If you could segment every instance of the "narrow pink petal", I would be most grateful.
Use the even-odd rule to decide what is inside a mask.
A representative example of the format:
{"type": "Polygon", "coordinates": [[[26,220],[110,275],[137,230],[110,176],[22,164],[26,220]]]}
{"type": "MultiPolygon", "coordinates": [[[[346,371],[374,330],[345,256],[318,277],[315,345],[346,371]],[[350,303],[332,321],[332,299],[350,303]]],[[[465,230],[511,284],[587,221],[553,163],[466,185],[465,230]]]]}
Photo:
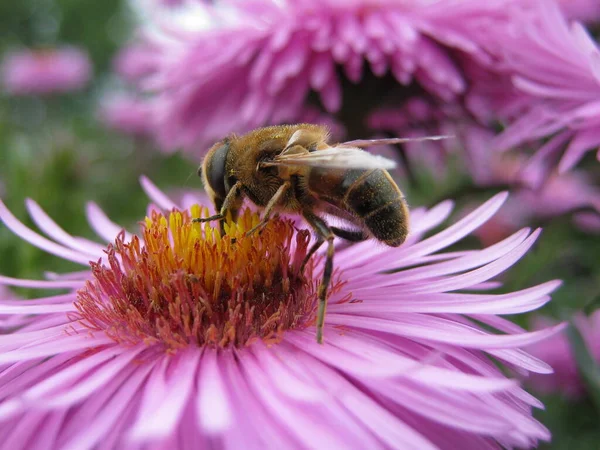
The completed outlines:
{"type": "Polygon", "coordinates": [[[177,205],[167,196],[154,184],[145,176],[140,176],[140,182],[142,187],[150,199],[155,203],[168,212],[174,208],[177,208],[177,205]]]}
{"type": "MultiPolygon", "coordinates": [[[[461,289],[467,289],[472,285],[486,281],[505,271],[526,254],[540,234],[541,230],[536,230],[524,241],[520,245],[497,260],[482,267],[462,274],[436,280],[430,280],[426,282],[416,282],[403,287],[403,292],[410,293],[430,293],[450,291],[461,289]]],[[[389,284],[393,284],[391,278],[389,284]]]]}
{"type": "Polygon", "coordinates": [[[218,356],[215,351],[209,350],[204,352],[200,365],[196,406],[197,416],[199,423],[199,428],[209,434],[217,434],[224,433],[233,426],[233,417],[231,401],[228,397],[224,379],[219,366],[218,356]]]}
{"type": "Polygon", "coordinates": [[[574,167],[583,157],[587,151],[599,146],[600,142],[600,131],[597,129],[592,129],[588,131],[581,131],[577,133],[570,143],[559,163],[558,169],[561,174],[566,172],[574,167]]]}
{"type": "Polygon", "coordinates": [[[106,344],[115,343],[111,339],[104,335],[100,334],[96,336],[66,336],[60,339],[52,339],[51,342],[29,347],[23,347],[19,349],[0,354],[0,364],[3,363],[15,362],[42,357],[52,356],[61,353],[68,352],[74,350],[83,350],[88,348],[100,346],[106,344]]]}
{"type": "Polygon", "coordinates": [[[64,364],[73,357],[72,351],[45,360],[37,359],[14,364],[3,372],[0,376],[0,398],[6,399],[0,405],[0,421],[21,411],[25,404],[19,396],[25,390],[33,386],[47,377],[59,372],[64,364]]]}
{"type": "Polygon", "coordinates": [[[0,345],[3,349],[7,345],[14,347],[18,347],[22,344],[35,342],[37,340],[44,338],[48,338],[52,339],[66,336],[67,332],[67,327],[64,323],[57,326],[29,332],[20,332],[22,331],[4,335],[0,335],[0,345]]]}
{"type": "Polygon", "coordinates": [[[333,388],[332,394],[337,402],[342,403],[346,408],[362,426],[370,430],[390,448],[402,449],[406,448],[423,449],[432,449],[436,448],[427,439],[413,428],[408,426],[373,400],[371,396],[363,393],[338,373],[323,364],[318,364],[312,361],[308,361],[304,358],[307,370],[311,371],[317,379],[321,381],[323,387],[333,388]]]}
{"type": "Polygon", "coordinates": [[[443,424],[472,432],[488,434],[508,432],[512,427],[500,414],[480,402],[471,400],[465,396],[457,396],[443,390],[430,388],[412,383],[394,383],[378,384],[368,379],[366,383],[373,391],[418,414],[443,424]]]}
{"type": "Polygon", "coordinates": [[[63,304],[47,305],[24,305],[20,306],[0,304],[0,314],[47,314],[61,312],[71,312],[76,310],[74,304],[62,303],[63,304]]]}
{"type": "Polygon", "coordinates": [[[396,256],[399,261],[402,256],[413,258],[434,252],[447,246],[461,239],[469,234],[491,218],[508,198],[508,193],[503,192],[496,195],[482,205],[474,211],[448,228],[425,240],[405,249],[401,248],[396,256]]]}
{"type": "MultiPolygon", "coordinates": [[[[284,360],[287,356],[292,357],[292,355],[274,353],[272,348],[268,348],[254,344],[253,351],[259,361],[259,365],[265,368],[266,375],[270,378],[273,385],[277,387],[281,393],[288,396],[292,399],[312,403],[322,400],[322,391],[311,384],[298,372],[285,365],[284,360]]],[[[278,346],[277,350],[284,352],[278,346]]]]}
{"type": "Polygon", "coordinates": [[[10,436],[2,441],[2,447],[8,449],[23,449],[32,447],[34,445],[32,441],[35,439],[34,434],[31,430],[36,430],[40,428],[44,421],[48,413],[33,410],[26,414],[22,415],[19,421],[11,427],[10,436]]]}
{"type": "Polygon", "coordinates": [[[371,377],[380,375],[368,369],[386,364],[391,366],[386,376],[404,377],[427,385],[474,392],[489,392],[502,391],[515,386],[515,381],[502,377],[486,377],[471,375],[454,370],[449,370],[428,364],[426,360],[418,360],[406,358],[386,347],[375,339],[368,336],[348,333],[341,336],[331,332],[327,337],[327,342],[335,347],[335,351],[331,350],[319,350],[318,344],[312,345],[312,338],[303,342],[303,349],[317,358],[342,371],[362,377],[371,377]]]}
{"type": "Polygon", "coordinates": [[[97,243],[79,238],[75,238],[67,233],[52,220],[42,209],[36,202],[30,199],[26,199],[26,206],[31,217],[38,227],[46,234],[57,242],[88,255],[93,258],[97,258],[101,257],[105,248],[97,243]]]}
{"type": "Polygon", "coordinates": [[[119,435],[115,429],[115,424],[125,422],[125,412],[128,407],[135,406],[135,400],[138,396],[144,380],[153,367],[153,363],[147,362],[131,371],[122,371],[114,376],[109,385],[104,388],[102,393],[111,395],[107,400],[100,395],[96,396],[103,399],[93,408],[95,413],[86,423],[86,427],[81,427],[81,412],[76,423],[80,431],[74,435],[61,447],[65,450],[77,450],[85,448],[94,448],[108,435],[119,435]]]}
{"type": "Polygon", "coordinates": [[[146,408],[141,408],[137,419],[130,432],[130,439],[134,441],[141,441],[164,438],[170,435],[177,426],[189,396],[192,391],[201,352],[196,347],[182,352],[171,358],[165,355],[165,370],[160,372],[160,379],[155,380],[161,385],[156,393],[149,385],[144,395],[149,399],[144,402],[146,408]]]}
{"type": "Polygon", "coordinates": [[[63,426],[67,412],[65,411],[53,411],[48,413],[41,427],[35,431],[35,450],[50,450],[55,449],[59,434],[63,430],[63,426]]]}
{"type": "Polygon", "coordinates": [[[66,391],[51,393],[51,395],[43,396],[40,400],[45,406],[51,408],[62,408],[71,406],[92,396],[99,390],[104,389],[105,385],[111,381],[120,371],[131,367],[131,361],[140,353],[140,349],[134,349],[136,350],[123,352],[112,360],[107,362],[94,372],[77,382],[66,391]]]}
{"type": "Polygon", "coordinates": [[[496,195],[474,211],[451,226],[427,239],[412,245],[402,246],[396,250],[388,250],[376,259],[370,258],[359,261],[354,272],[347,272],[349,279],[348,289],[352,291],[355,283],[360,282],[362,278],[371,277],[374,271],[380,271],[384,268],[393,269],[394,263],[399,262],[403,265],[416,260],[420,257],[430,254],[456,242],[469,234],[491,218],[504,203],[508,195],[507,193],[501,193],[496,195]]]}
{"type": "MultiPolygon", "coordinates": [[[[373,245],[373,242],[368,242],[359,243],[348,248],[339,253],[337,257],[345,272],[349,273],[351,278],[355,277],[354,272],[346,272],[354,269],[361,274],[365,274],[365,263],[376,261],[380,261],[380,257],[374,257],[381,254],[390,255],[390,250],[382,245],[373,245]]],[[[429,210],[423,215],[419,215],[417,211],[412,214],[413,218],[411,228],[413,233],[423,233],[437,226],[447,218],[453,209],[453,203],[450,201],[444,201],[429,210]]]]}
{"type": "Polygon", "coordinates": [[[410,314],[399,315],[391,319],[365,317],[345,316],[331,313],[328,317],[329,324],[347,326],[370,330],[387,332],[423,341],[431,341],[451,344],[471,348],[483,349],[487,350],[512,348],[525,346],[547,338],[559,332],[564,329],[565,323],[547,329],[516,335],[495,335],[487,334],[473,327],[469,327],[433,316],[410,314]]]}
{"type": "MultiPolygon", "coordinates": [[[[117,225],[110,220],[99,207],[99,206],[92,202],[89,202],[86,206],[86,215],[90,226],[98,236],[108,242],[114,242],[118,234],[123,231],[123,227],[117,225]]],[[[125,240],[128,241],[132,238],[132,233],[125,232],[125,240]]]]}
{"type": "Polygon", "coordinates": [[[561,284],[560,280],[543,284],[536,287],[500,295],[460,294],[443,293],[437,294],[414,294],[402,295],[401,301],[390,301],[396,296],[398,288],[394,286],[387,288],[379,288],[375,294],[364,293],[359,297],[362,302],[335,304],[331,304],[328,308],[328,312],[335,313],[357,314],[406,313],[418,312],[427,313],[493,314],[512,314],[530,311],[542,306],[551,299],[547,294],[555,290],[561,284]]]}
{"type": "Polygon", "coordinates": [[[83,287],[85,283],[85,280],[71,281],[56,281],[34,280],[15,278],[0,275],[0,283],[5,285],[22,287],[46,289],[77,289],[83,287]]]}
{"type": "Polygon", "coordinates": [[[7,306],[20,306],[43,305],[72,304],[76,299],[76,293],[70,293],[62,295],[57,295],[32,299],[4,300],[0,300],[0,305],[7,306]]]}
{"type": "MultiPolygon", "coordinates": [[[[253,391],[280,426],[284,426],[301,442],[303,447],[310,448],[343,448],[347,446],[343,435],[332,433],[332,431],[323,420],[315,420],[308,415],[302,414],[295,408],[294,404],[278,396],[269,384],[267,379],[262,372],[254,359],[245,354],[240,354],[240,363],[248,375],[247,379],[253,391]],[[310,433],[305,432],[310,429],[310,433]]],[[[335,418],[331,418],[331,422],[335,422],[335,418]]]]}
{"type": "Polygon", "coordinates": [[[14,232],[18,236],[35,246],[47,252],[68,260],[88,266],[91,258],[79,252],[73,251],[45,238],[34,232],[17,219],[6,207],[0,200],[0,218],[10,230],[14,232]]]}
{"type": "Polygon", "coordinates": [[[287,447],[297,445],[297,441],[288,433],[284,427],[277,426],[273,426],[273,422],[274,416],[267,411],[260,399],[256,397],[248,384],[248,375],[241,370],[238,362],[231,353],[225,353],[220,356],[220,360],[224,366],[228,381],[227,386],[229,387],[233,397],[232,403],[237,404],[236,425],[242,428],[247,435],[249,440],[252,438],[257,444],[267,448],[270,447],[274,449],[287,447]],[[251,414],[244,413],[246,411],[251,412],[251,414]]]}
{"type": "Polygon", "coordinates": [[[412,269],[407,269],[395,274],[391,275],[395,282],[406,283],[425,279],[437,276],[453,274],[474,268],[482,266],[495,260],[512,251],[524,241],[530,233],[530,229],[523,229],[503,240],[487,248],[469,255],[446,262],[438,263],[412,269]]]}
{"type": "MultiPolygon", "coordinates": [[[[78,397],[76,391],[80,391],[82,386],[89,382],[94,378],[98,376],[98,372],[93,372],[107,362],[112,362],[104,368],[104,372],[110,376],[110,368],[114,366],[113,360],[118,365],[121,361],[122,367],[140,352],[125,351],[117,346],[111,346],[96,353],[88,357],[76,361],[53,376],[49,377],[34,387],[23,394],[24,399],[33,402],[38,401],[42,401],[49,406],[53,403],[47,400],[53,395],[59,398],[59,402],[66,400],[62,395],[78,397]],[[75,381],[85,375],[85,382],[79,384],[75,381]],[[109,368],[108,372],[105,368],[109,368]]],[[[117,368],[113,373],[119,372],[117,368]]]]}

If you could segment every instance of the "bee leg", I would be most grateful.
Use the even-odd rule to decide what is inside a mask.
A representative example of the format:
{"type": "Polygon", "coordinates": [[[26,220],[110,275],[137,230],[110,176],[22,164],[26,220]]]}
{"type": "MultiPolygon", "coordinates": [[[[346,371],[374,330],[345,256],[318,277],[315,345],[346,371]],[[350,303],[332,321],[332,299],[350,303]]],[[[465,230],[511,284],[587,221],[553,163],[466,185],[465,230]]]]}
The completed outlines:
{"type": "Polygon", "coordinates": [[[316,242],[312,245],[307,254],[303,260],[300,269],[300,273],[303,273],[306,265],[310,259],[314,254],[322,245],[325,242],[323,238],[319,235],[318,236],[316,242]]]}
{"type": "Polygon", "coordinates": [[[304,210],[303,216],[317,234],[321,240],[326,241],[328,245],[324,270],[323,277],[318,289],[318,302],[317,321],[316,325],[317,331],[316,339],[319,344],[323,344],[323,332],[326,309],[327,301],[327,291],[331,280],[333,268],[334,246],[334,235],[330,228],[325,221],[310,211],[304,210]]]}
{"type": "Polygon", "coordinates": [[[286,192],[291,186],[291,181],[285,181],[278,189],[275,194],[271,198],[265,208],[262,219],[258,224],[248,231],[246,233],[246,237],[252,234],[256,231],[263,228],[267,224],[271,214],[274,208],[282,199],[286,192]]]}
{"type": "Polygon", "coordinates": [[[240,196],[242,184],[238,181],[229,191],[223,202],[221,206],[218,214],[204,218],[193,218],[191,222],[198,222],[200,223],[218,220],[221,221],[225,219],[227,214],[227,210],[233,210],[237,211],[237,206],[242,202],[240,196]]]}
{"type": "Polygon", "coordinates": [[[195,222],[201,223],[213,221],[217,220],[221,220],[220,221],[225,219],[225,216],[219,213],[215,215],[203,218],[193,218],[192,221],[195,222]]]}
{"type": "Polygon", "coordinates": [[[352,242],[359,242],[368,239],[368,237],[363,231],[359,230],[350,230],[338,228],[331,226],[331,231],[337,236],[345,240],[352,242]]]}

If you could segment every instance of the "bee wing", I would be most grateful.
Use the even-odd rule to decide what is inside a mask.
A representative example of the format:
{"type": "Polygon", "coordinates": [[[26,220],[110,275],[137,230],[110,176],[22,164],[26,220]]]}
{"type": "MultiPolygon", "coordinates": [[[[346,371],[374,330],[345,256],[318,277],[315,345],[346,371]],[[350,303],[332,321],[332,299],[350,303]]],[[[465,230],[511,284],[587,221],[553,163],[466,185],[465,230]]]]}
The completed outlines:
{"type": "Polygon", "coordinates": [[[308,153],[296,154],[279,154],[274,160],[263,164],[266,166],[275,165],[303,166],[333,168],[368,169],[392,169],[396,167],[396,163],[394,161],[381,156],[372,154],[355,147],[351,147],[339,145],[308,153]]]}
{"type": "Polygon", "coordinates": [[[377,145],[386,145],[406,143],[410,142],[433,141],[441,140],[455,137],[451,135],[434,135],[436,136],[431,136],[411,138],[389,138],[366,140],[355,140],[346,142],[339,144],[339,146],[358,147],[367,147],[377,145]]]}

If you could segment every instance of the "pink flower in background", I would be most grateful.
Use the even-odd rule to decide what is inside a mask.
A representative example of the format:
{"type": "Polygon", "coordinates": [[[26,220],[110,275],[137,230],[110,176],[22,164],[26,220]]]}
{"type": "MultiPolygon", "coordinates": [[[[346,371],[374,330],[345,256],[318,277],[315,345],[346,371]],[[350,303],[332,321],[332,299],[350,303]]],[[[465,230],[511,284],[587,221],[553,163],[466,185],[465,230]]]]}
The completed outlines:
{"type": "Polygon", "coordinates": [[[524,143],[552,137],[551,142],[540,151],[539,158],[551,161],[561,156],[558,169],[562,174],[576,165],[587,151],[596,150],[600,142],[600,51],[597,44],[581,24],[567,21],[554,2],[531,2],[535,7],[527,14],[518,15],[504,26],[490,29],[486,49],[496,56],[497,60],[491,68],[493,74],[489,76],[487,86],[479,76],[479,83],[470,94],[470,105],[476,105],[480,117],[484,115],[481,110],[482,104],[490,107],[488,116],[500,118],[508,122],[508,127],[495,139],[494,147],[504,151],[524,143]]]}
{"type": "Polygon", "coordinates": [[[574,221],[584,230],[595,233],[600,232],[600,189],[593,175],[580,170],[574,170],[560,175],[551,164],[536,156],[529,158],[526,151],[520,149],[510,152],[496,152],[491,148],[495,132],[474,122],[465,112],[455,105],[436,105],[429,101],[419,97],[407,100],[403,108],[378,110],[369,117],[369,125],[373,130],[384,131],[407,137],[434,135],[447,135],[453,138],[439,141],[408,143],[404,145],[409,163],[434,174],[438,180],[467,175],[475,186],[483,188],[500,189],[512,188],[513,192],[504,208],[478,230],[477,234],[487,243],[493,243],[511,234],[518,229],[529,224],[574,212],[574,221]]]}
{"type": "Polygon", "coordinates": [[[189,216],[201,214],[198,207],[183,211],[146,179],[141,182],[154,203],[139,238],[121,230],[94,205],[88,205],[88,219],[96,232],[109,246],[67,234],[32,201],[26,202],[32,220],[46,236],[29,229],[0,204],[0,218],[17,235],[48,252],[82,265],[83,271],[54,276],[52,280],[22,280],[0,277],[3,284],[68,289],[67,293],[22,301],[16,309],[11,302],[0,301],[2,311],[35,317],[31,324],[0,338],[0,439],[7,448],[32,448],[39,441],[56,448],[124,447],[176,448],[216,446],[222,448],[434,448],[451,442],[459,448],[532,447],[551,436],[531,415],[531,408],[543,406],[504,374],[497,363],[520,372],[548,373],[549,366],[520,349],[561,331],[562,325],[530,333],[500,316],[535,310],[546,303],[560,283],[553,281],[516,292],[497,294],[487,292],[498,284],[492,279],[509,268],[532,247],[540,231],[525,229],[484,250],[442,251],[475,231],[498,211],[507,195],[497,195],[457,223],[431,234],[452,212],[452,202],[446,201],[431,209],[414,209],[411,234],[403,247],[390,248],[368,241],[337,250],[323,346],[316,344],[314,327],[315,295],[324,259],[313,258],[302,275],[298,271],[309,244],[309,234],[284,219],[273,219],[263,233],[243,238],[244,232],[258,219],[247,210],[223,239],[213,228],[191,224],[189,216]]]}
{"type": "Polygon", "coordinates": [[[567,18],[584,22],[588,22],[592,23],[600,20],[600,3],[595,0],[557,0],[561,10],[567,18]]]}
{"type": "Polygon", "coordinates": [[[101,105],[99,113],[101,121],[107,126],[113,129],[124,133],[143,137],[152,135],[152,112],[151,105],[147,102],[133,95],[123,94],[106,97],[101,105]]]}
{"type": "MultiPolygon", "coordinates": [[[[572,398],[578,398],[585,394],[585,387],[578,369],[574,354],[566,333],[561,333],[553,336],[549,339],[528,347],[528,351],[549,363],[554,368],[554,373],[548,376],[533,376],[531,380],[531,386],[540,393],[561,393],[572,398]]],[[[574,321],[585,342],[592,357],[600,364],[600,310],[587,317],[580,315],[576,316],[574,321]]],[[[538,316],[533,319],[533,329],[543,329],[557,323],[547,318],[538,316]]]]}
{"type": "Polygon", "coordinates": [[[137,43],[132,43],[123,48],[117,55],[112,63],[115,71],[120,77],[129,82],[134,83],[144,79],[155,71],[157,67],[157,56],[150,46],[137,43]]]}
{"type": "Polygon", "coordinates": [[[70,92],[82,89],[89,81],[92,75],[91,63],[87,55],[83,50],[72,47],[62,47],[64,48],[37,50],[23,50],[7,54],[2,63],[2,85],[5,92],[16,95],[38,95],[70,92]]]}
{"type": "Polygon", "coordinates": [[[454,56],[461,53],[480,60],[488,57],[476,42],[496,20],[505,20],[508,5],[515,5],[510,11],[522,14],[516,0],[496,0],[489,2],[448,0],[443,5],[426,0],[408,2],[311,0],[280,2],[264,0],[248,2],[225,1],[202,7],[197,1],[188,14],[170,15],[153,14],[154,20],[144,28],[148,48],[154,52],[152,73],[138,84],[157,96],[157,135],[165,147],[185,147],[196,154],[204,152],[207,145],[233,131],[241,131],[270,123],[295,121],[310,92],[316,92],[323,108],[330,113],[337,113],[344,104],[341,77],[358,86],[367,71],[379,78],[390,74],[401,87],[416,82],[433,95],[446,101],[455,99],[466,91],[467,85],[454,56]],[[206,22],[205,26],[193,32],[187,26],[196,16],[206,22]]]}

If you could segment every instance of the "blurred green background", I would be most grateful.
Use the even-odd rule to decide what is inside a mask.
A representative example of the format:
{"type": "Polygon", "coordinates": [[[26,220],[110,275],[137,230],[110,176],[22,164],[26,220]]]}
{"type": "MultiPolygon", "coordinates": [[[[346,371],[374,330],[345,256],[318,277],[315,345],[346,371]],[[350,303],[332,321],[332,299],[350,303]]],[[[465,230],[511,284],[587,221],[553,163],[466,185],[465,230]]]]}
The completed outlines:
{"type": "MultiPolygon", "coordinates": [[[[86,202],[97,202],[111,219],[133,231],[146,211],[147,199],[139,185],[139,175],[146,175],[164,190],[182,188],[199,189],[201,184],[195,173],[198,162],[187,160],[177,154],[167,155],[158,152],[151,141],[126,136],[106,129],[98,119],[98,104],[103,95],[120,84],[111,73],[111,64],[118,49],[129,39],[135,16],[125,1],[84,2],[73,0],[23,0],[0,2],[0,53],[23,47],[43,48],[64,44],[79,46],[90,53],[95,77],[83,92],[58,96],[31,97],[0,95],[0,196],[11,211],[28,225],[33,226],[26,213],[24,198],[31,197],[70,234],[95,238],[84,216],[86,202]]],[[[565,285],[556,294],[544,312],[559,318],[569,317],[572,310],[593,308],[600,300],[600,240],[575,229],[569,217],[562,217],[543,224],[544,232],[538,244],[509,274],[505,281],[507,290],[521,288],[558,277],[565,279],[565,285]]],[[[599,385],[592,380],[596,367],[590,367],[590,396],[578,401],[569,401],[558,395],[542,397],[548,408],[536,414],[553,431],[554,439],[549,448],[600,448],[600,433],[599,396],[594,394],[599,385]]],[[[0,224],[0,273],[14,277],[40,278],[47,269],[58,272],[80,267],[46,254],[19,239],[0,224]]],[[[462,192],[457,202],[464,205],[489,197],[492,193],[473,188],[463,175],[452,172],[443,181],[426,172],[417,170],[415,182],[408,184],[401,181],[413,205],[429,206],[455,192],[462,192]]],[[[465,246],[481,245],[473,237],[465,246]]],[[[32,296],[33,292],[21,289],[19,295],[32,296]]],[[[526,326],[527,317],[514,319],[526,326]]]]}

